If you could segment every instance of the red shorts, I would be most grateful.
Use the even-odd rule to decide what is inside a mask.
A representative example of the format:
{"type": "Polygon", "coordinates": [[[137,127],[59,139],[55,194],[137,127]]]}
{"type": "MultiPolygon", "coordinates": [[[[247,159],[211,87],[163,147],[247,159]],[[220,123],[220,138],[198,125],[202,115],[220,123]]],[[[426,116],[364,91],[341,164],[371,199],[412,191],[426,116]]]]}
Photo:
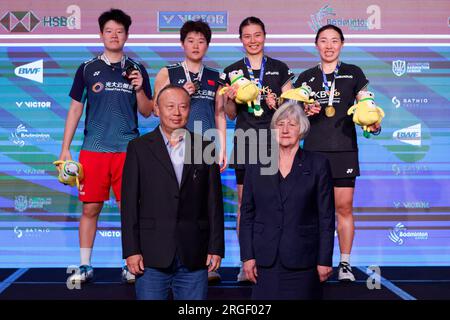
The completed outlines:
{"type": "Polygon", "coordinates": [[[84,172],[84,178],[80,183],[79,199],[83,202],[101,202],[109,200],[111,186],[117,201],[120,201],[121,197],[122,172],[126,156],[126,152],[109,153],[111,152],[96,152],[80,150],[79,161],[82,164],[84,172]]]}

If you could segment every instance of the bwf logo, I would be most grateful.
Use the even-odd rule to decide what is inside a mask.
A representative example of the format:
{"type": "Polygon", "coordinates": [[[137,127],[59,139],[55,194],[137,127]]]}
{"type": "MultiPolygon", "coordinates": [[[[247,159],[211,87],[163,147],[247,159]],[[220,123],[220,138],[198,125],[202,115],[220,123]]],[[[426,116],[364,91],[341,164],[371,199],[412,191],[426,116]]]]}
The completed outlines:
{"type": "Polygon", "coordinates": [[[421,138],[421,123],[418,123],[418,124],[405,128],[398,130],[393,133],[393,138],[394,138],[404,143],[409,144],[415,146],[421,146],[422,139],[421,138]]]}
{"type": "Polygon", "coordinates": [[[15,68],[15,74],[20,77],[24,78],[41,83],[43,83],[43,60],[41,59],[15,68]]]}

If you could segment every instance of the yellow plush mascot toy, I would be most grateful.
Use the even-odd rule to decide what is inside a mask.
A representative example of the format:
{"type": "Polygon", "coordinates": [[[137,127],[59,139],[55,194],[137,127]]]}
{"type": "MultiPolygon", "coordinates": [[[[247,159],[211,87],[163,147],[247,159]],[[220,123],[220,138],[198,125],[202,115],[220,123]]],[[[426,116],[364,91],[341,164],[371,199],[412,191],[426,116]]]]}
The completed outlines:
{"type": "MultiPolygon", "coordinates": [[[[235,102],[239,104],[247,104],[248,108],[248,112],[253,114],[258,117],[263,114],[263,110],[258,103],[257,99],[260,93],[260,90],[256,84],[244,77],[244,74],[242,70],[236,70],[229,73],[229,77],[231,82],[231,86],[237,85],[238,87],[235,102]]],[[[229,87],[224,87],[219,91],[219,95],[222,95],[227,92],[229,87]]]]}
{"type": "Polygon", "coordinates": [[[79,190],[80,185],[80,181],[83,180],[84,175],[83,172],[83,168],[81,164],[75,161],[71,160],[64,161],[62,160],[58,160],[53,163],[59,172],[58,179],[60,182],[66,185],[75,186],[75,184],[79,190]]]}
{"type": "Polygon", "coordinates": [[[297,101],[307,103],[309,104],[314,102],[314,101],[313,97],[315,93],[316,92],[312,91],[311,87],[306,84],[306,82],[303,82],[301,86],[301,87],[288,90],[281,95],[280,99],[280,103],[282,103],[284,99],[294,100],[297,101]]]}
{"type": "Polygon", "coordinates": [[[382,120],[385,115],[384,110],[377,106],[374,100],[374,93],[367,91],[361,91],[357,94],[360,98],[358,102],[354,105],[348,109],[347,114],[349,115],[353,114],[353,122],[357,124],[363,128],[364,134],[363,132],[364,137],[369,138],[371,131],[369,127],[374,124],[380,124],[382,120]]]}

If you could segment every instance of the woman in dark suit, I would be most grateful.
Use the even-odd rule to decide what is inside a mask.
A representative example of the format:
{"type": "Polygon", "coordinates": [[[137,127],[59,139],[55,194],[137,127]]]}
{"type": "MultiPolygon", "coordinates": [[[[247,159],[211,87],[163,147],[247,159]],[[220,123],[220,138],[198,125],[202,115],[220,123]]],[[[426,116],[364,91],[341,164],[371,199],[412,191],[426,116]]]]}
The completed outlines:
{"type": "Polygon", "coordinates": [[[309,131],[309,122],[304,112],[294,103],[285,103],[275,113],[271,122],[271,129],[275,129],[279,148],[278,169],[275,174],[268,175],[262,170],[262,165],[247,166],[245,178],[241,213],[239,242],[244,271],[249,280],[253,282],[252,299],[321,299],[322,293],[321,282],[325,281],[332,273],[332,258],[335,228],[333,186],[328,160],[320,155],[302,150],[298,144],[309,131]]]}

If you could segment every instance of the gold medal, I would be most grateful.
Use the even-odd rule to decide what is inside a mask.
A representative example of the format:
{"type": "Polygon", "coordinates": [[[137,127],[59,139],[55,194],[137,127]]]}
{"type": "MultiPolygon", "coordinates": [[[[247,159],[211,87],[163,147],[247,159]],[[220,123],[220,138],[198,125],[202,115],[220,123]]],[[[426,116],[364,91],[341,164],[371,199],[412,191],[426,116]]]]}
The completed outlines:
{"type": "Polygon", "coordinates": [[[327,117],[332,117],[334,116],[336,111],[334,107],[331,105],[330,105],[325,108],[325,113],[327,117]]]}

